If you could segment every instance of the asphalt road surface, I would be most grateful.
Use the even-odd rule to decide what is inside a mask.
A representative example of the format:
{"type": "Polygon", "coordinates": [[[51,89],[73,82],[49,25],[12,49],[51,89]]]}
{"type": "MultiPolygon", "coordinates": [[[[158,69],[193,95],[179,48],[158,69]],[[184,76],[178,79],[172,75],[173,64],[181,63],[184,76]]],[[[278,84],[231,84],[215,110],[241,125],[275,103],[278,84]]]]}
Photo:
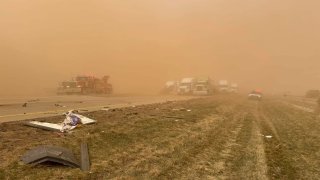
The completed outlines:
{"type": "Polygon", "coordinates": [[[115,97],[107,96],[109,97],[101,96],[83,96],[73,95],[71,96],[58,96],[38,97],[18,98],[14,98],[0,99],[0,123],[3,122],[31,119],[43,117],[49,117],[59,115],[71,110],[89,111],[93,111],[100,110],[104,108],[116,108],[134,106],[144,104],[150,104],[163,102],[175,100],[183,100],[192,98],[193,97],[171,96],[127,96],[115,97]],[[26,103],[26,107],[22,106],[26,103]]]}

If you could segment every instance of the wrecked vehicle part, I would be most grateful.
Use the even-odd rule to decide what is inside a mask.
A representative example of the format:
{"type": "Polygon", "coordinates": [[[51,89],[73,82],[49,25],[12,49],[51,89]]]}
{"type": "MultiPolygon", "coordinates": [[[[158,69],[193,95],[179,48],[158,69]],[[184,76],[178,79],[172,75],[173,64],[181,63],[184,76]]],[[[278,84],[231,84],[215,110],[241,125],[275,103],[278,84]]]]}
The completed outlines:
{"type": "Polygon", "coordinates": [[[83,125],[93,124],[97,122],[97,121],[81,115],[73,113],[73,111],[70,111],[65,114],[66,116],[65,120],[61,123],[59,124],[43,122],[36,121],[32,121],[24,123],[27,126],[29,126],[46,130],[53,131],[57,131],[66,132],[72,130],[76,128],[78,124],[85,124],[83,125]]]}
{"type": "Polygon", "coordinates": [[[50,131],[61,131],[62,127],[62,125],[51,123],[43,122],[35,121],[32,121],[24,123],[24,125],[37,128],[50,131]]]}
{"type": "Polygon", "coordinates": [[[54,146],[39,146],[26,152],[21,158],[22,161],[26,164],[35,164],[33,165],[40,164],[46,162],[52,162],[61,164],[67,166],[76,168],[80,167],[80,166],[73,153],[69,150],[65,148],[54,146]]]}
{"type": "Polygon", "coordinates": [[[69,131],[77,127],[77,125],[81,123],[82,124],[86,125],[96,123],[96,120],[91,119],[81,115],[73,113],[73,110],[70,111],[66,113],[66,117],[63,123],[61,130],[61,132],[64,132],[69,131]]]}
{"type": "Polygon", "coordinates": [[[77,117],[80,118],[81,123],[85,125],[92,124],[96,123],[98,121],[89,118],[82,115],[77,114],[73,114],[77,117]]]}

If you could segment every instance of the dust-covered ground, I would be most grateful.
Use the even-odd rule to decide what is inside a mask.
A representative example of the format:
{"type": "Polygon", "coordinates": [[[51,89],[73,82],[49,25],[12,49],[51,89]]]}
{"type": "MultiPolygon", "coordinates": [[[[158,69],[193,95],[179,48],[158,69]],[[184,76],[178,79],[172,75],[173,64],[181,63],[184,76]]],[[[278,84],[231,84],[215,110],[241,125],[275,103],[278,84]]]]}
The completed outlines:
{"type": "MultiPolygon", "coordinates": [[[[220,95],[211,97],[184,101],[174,101],[158,104],[138,106],[83,114],[98,120],[98,124],[76,128],[72,133],[62,134],[24,126],[22,122],[0,123],[0,179],[141,179],[320,179],[320,119],[314,114],[295,108],[276,99],[265,99],[261,102],[250,101],[243,97],[239,96],[220,95]],[[91,170],[88,174],[79,170],[57,165],[24,165],[20,160],[21,155],[29,149],[39,145],[57,145],[70,148],[80,160],[80,143],[84,141],[89,143],[91,163],[91,170]]],[[[59,122],[63,120],[64,116],[58,116],[53,118],[37,119],[50,122],[59,122]]]]}

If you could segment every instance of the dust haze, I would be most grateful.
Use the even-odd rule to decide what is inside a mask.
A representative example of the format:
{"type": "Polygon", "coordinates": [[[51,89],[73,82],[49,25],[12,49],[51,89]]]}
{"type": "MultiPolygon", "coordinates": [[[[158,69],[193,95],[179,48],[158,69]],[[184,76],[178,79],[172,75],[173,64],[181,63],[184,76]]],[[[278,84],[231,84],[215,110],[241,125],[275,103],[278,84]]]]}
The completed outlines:
{"type": "Polygon", "coordinates": [[[190,76],[209,76],[216,80],[227,79],[238,83],[242,89],[260,88],[269,93],[280,93],[286,91],[297,93],[302,93],[311,88],[319,88],[320,74],[318,70],[320,65],[319,57],[320,23],[319,1],[265,0],[175,0],[158,0],[154,1],[146,0],[123,1],[111,0],[93,0],[89,1],[75,0],[57,0],[53,1],[33,0],[3,0],[0,4],[0,77],[1,83],[0,96],[31,94],[41,94],[55,89],[59,81],[67,80],[79,74],[92,74],[97,76],[110,75],[116,93],[157,93],[162,87],[166,80],[177,79],[190,76]]]}

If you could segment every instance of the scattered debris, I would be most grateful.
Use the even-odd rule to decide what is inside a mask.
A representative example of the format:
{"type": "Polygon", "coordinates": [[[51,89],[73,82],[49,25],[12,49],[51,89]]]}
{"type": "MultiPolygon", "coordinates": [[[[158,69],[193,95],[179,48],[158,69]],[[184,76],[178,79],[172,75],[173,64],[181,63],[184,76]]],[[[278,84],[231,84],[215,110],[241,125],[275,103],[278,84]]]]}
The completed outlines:
{"type": "Polygon", "coordinates": [[[175,108],[171,110],[174,111],[184,111],[191,112],[192,110],[184,108],[175,108]]]}
{"type": "Polygon", "coordinates": [[[92,124],[96,123],[97,121],[84,116],[79,114],[74,113],[73,110],[71,110],[65,114],[66,116],[65,120],[60,124],[51,123],[35,121],[26,122],[25,125],[29,126],[46,130],[55,131],[67,132],[76,128],[79,123],[80,125],[80,123],[85,125],[92,124]]]}
{"type": "Polygon", "coordinates": [[[32,99],[27,102],[37,102],[41,100],[39,99],[32,99]]]}
{"type": "Polygon", "coordinates": [[[88,112],[90,110],[84,109],[80,109],[77,111],[82,112],[88,112]]]}
{"type": "Polygon", "coordinates": [[[176,108],[172,109],[172,111],[185,111],[187,109],[183,108],[176,108]]]}
{"type": "Polygon", "coordinates": [[[125,114],[127,116],[134,116],[140,114],[137,112],[130,112],[125,114]]]}
{"type": "Polygon", "coordinates": [[[26,122],[25,125],[41,129],[45,130],[54,131],[61,131],[62,127],[62,125],[58,124],[44,122],[34,121],[29,121],[31,122],[26,122]]]}
{"type": "Polygon", "coordinates": [[[72,130],[77,127],[78,124],[81,123],[81,119],[79,117],[72,113],[72,111],[70,111],[66,113],[66,117],[65,120],[64,120],[62,125],[61,132],[64,132],[72,130]]]}
{"type": "Polygon", "coordinates": [[[89,155],[88,144],[86,143],[81,143],[81,170],[84,171],[90,171],[90,159],[89,155]]]}
{"type": "Polygon", "coordinates": [[[25,103],[21,106],[23,107],[27,107],[27,103],[25,103]]]}
{"type": "Polygon", "coordinates": [[[80,118],[82,124],[86,125],[91,124],[93,124],[97,122],[97,121],[84,116],[79,114],[72,113],[71,115],[73,115],[79,118],[80,118]]]}
{"type": "Polygon", "coordinates": [[[183,117],[171,116],[163,116],[163,118],[170,118],[179,119],[183,119],[183,117]]]}
{"type": "Polygon", "coordinates": [[[26,164],[40,164],[46,162],[52,162],[61,164],[67,166],[76,168],[80,167],[80,166],[75,157],[73,153],[69,150],[61,147],[53,146],[39,146],[35,148],[28,151],[22,156],[21,160],[26,164]]]}
{"type": "Polygon", "coordinates": [[[66,107],[66,106],[59,104],[54,104],[55,107],[66,107]]]}
{"type": "Polygon", "coordinates": [[[61,114],[57,112],[44,112],[46,113],[42,113],[45,114],[61,114]]]}

